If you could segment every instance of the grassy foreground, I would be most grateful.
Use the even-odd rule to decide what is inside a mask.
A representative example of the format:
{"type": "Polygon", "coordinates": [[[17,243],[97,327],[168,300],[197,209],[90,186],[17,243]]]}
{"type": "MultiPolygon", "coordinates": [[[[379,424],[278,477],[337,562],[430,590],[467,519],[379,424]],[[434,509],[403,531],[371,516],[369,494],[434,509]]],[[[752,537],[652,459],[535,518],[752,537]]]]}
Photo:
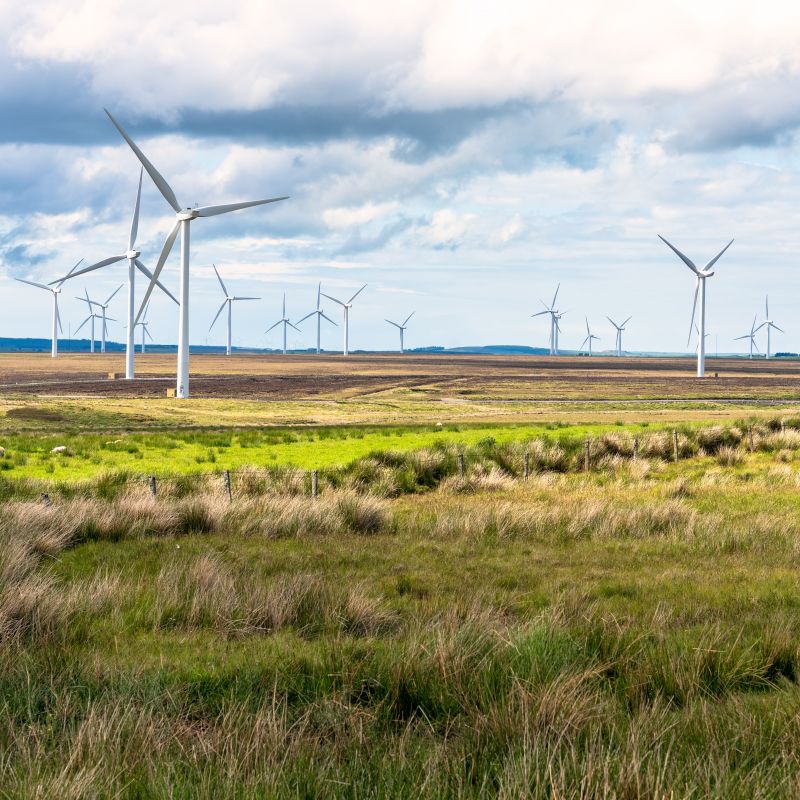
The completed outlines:
{"type": "Polygon", "coordinates": [[[327,482],[316,500],[299,481],[247,484],[230,503],[218,490],[168,491],[155,502],[138,486],[55,496],[53,506],[17,499],[3,503],[0,530],[0,797],[361,797],[790,798],[800,794],[800,596],[796,565],[800,548],[800,433],[774,425],[757,428],[752,440],[736,426],[684,434],[679,463],[671,462],[670,437],[654,432],[632,460],[630,431],[607,435],[589,473],[580,472],[580,451],[552,441],[536,449],[531,479],[519,480],[520,445],[482,443],[467,451],[463,478],[455,472],[453,447],[360,461],[327,482]]]}

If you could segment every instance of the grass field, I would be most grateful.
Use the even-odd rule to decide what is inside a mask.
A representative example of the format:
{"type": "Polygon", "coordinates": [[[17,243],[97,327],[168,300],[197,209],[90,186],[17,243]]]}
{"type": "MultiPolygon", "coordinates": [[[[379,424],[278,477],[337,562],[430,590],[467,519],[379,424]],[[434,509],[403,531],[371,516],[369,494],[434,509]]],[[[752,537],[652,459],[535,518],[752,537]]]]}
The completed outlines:
{"type": "MultiPolygon", "coordinates": [[[[800,420],[789,398],[776,406],[757,393],[735,405],[711,401],[599,403],[591,393],[566,405],[520,402],[504,417],[502,397],[488,398],[477,416],[473,405],[401,399],[402,387],[380,389],[395,415],[374,420],[372,395],[349,386],[329,399],[324,424],[312,418],[316,401],[302,393],[291,401],[201,398],[183,406],[163,399],[7,393],[2,397],[3,495],[0,540],[0,797],[288,797],[794,798],[800,793],[800,581],[800,420]],[[237,468],[232,503],[208,472],[237,468]],[[131,474],[165,475],[156,500],[131,474]],[[312,499],[306,469],[321,468],[320,496],[312,499]],[[585,438],[591,439],[590,471],[584,471],[585,438]],[[67,444],[71,455],[50,456],[55,444],[67,444]],[[672,430],[679,430],[679,461],[674,461],[672,430]],[[51,492],[51,506],[38,501],[40,491],[51,492]]],[[[608,379],[621,396],[626,375],[608,379]]]]}

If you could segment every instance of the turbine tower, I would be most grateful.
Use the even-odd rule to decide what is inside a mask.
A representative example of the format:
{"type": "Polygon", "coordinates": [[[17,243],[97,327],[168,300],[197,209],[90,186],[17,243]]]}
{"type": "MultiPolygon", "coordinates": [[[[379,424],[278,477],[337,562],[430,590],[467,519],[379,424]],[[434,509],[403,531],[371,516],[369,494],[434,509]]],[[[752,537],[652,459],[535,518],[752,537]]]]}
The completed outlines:
{"type": "Polygon", "coordinates": [[[101,334],[101,353],[106,353],[107,320],[114,321],[107,317],[106,313],[110,302],[117,293],[124,287],[122,283],[107,299],[105,303],[101,303],[90,299],[87,290],[85,290],[85,298],[77,297],[75,298],[87,304],[90,312],[93,312],[93,305],[101,308],[102,314],[97,316],[102,319],[101,334]]]}
{"type": "Polygon", "coordinates": [[[619,325],[613,321],[610,317],[606,316],[608,320],[616,330],[616,336],[615,345],[617,357],[622,357],[623,353],[622,348],[622,333],[625,329],[625,327],[632,317],[628,317],[624,322],[619,325]]]}
{"type": "Polygon", "coordinates": [[[588,321],[588,317],[585,317],[586,325],[587,335],[581,345],[580,349],[582,350],[588,342],[589,352],[589,356],[592,356],[592,340],[599,340],[599,337],[591,333],[590,327],[588,321]]]}
{"type": "Polygon", "coordinates": [[[167,237],[135,321],[139,321],[145,306],[150,297],[180,230],[181,237],[180,310],[176,386],[176,398],[189,398],[189,292],[190,270],[190,225],[192,220],[201,217],[210,217],[242,209],[288,199],[288,197],[281,197],[196,208],[181,207],[171,187],[109,112],[106,110],[107,115],[131,148],[167,202],[176,213],[176,220],[167,237]]]}
{"type": "MultiPolygon", "coordinates": [[[[153,280],[153,275],[139,258],[141,252],[135,248],[138,229],[143,170],[140,174],[136,200],[130,227],[127,252],[109,257],[65,277],[73,278],[101,268],[128,259],[128,298],[126,350],[126,379],[131,380],[135,378],[134,357],[134,340],[135,326],[134,315],[135,293],[135,270],[139,269],[148,279],[153,280]]],[[[157,280],[156,285],[178,305],[178,300],[157,280]]]]}
{"type": "Polygon", "coordinates": [[[400,354],[404,354],[404,333],[407,328],[407,323],[416,312],[412,312],[404,321],[401,325],[397,323],[387,319],[385,321],[399,329],[400,341],[400,354]]]}
{"type": "Polygon", "coordinates": [[[754,317],[750,332],[742,336],[737,337],[733,340],[740,340],[749,339],[749,359],[753,359],[753,350],[760,354],[755,341],[755,334],[760,330],[763,325],[756,326],[757,315],[754,315],[754,317]]]}
{"type": "Polygon", "coordinates": [[[321,307],[321,282],[318,286],[317,306],[316,309],[297,321],[297,326],[310,317],[316,315],[317,317],[317,336],[316,353],[321,354],[321,348],[320,344],[321,340],[321,319],[323,318],[336,326],[337,324],[325,314],[321,307]]]}
{"type": "Polygon", "coordinates": [[[555,309],[555,305],[558,293],[560,289],[560,283],[557,288],[550,306],[547,305],[544,301],[540,300],[545,310],[532,314],[531,317],[536,317],[549,314],[550,316],[549,355],[558,355],[558,334],[559,330],[558,321],[560,318],[559,312],[555,309]]]}
{"type": "Polygon", "coordinates": [[[733,239],[712,259],[700,270],[690,259],[659,234],[659,238],[677,255],[696,276],[696,283],[691,322],[690,322],[688,346],[691,337],[697,305],[698,293],[701,299],[700,306],[699,347],[697,353],[697,377],[705,377],[705,344],[706,280],[714,274],[713,267],[724,253],[733,243],[733,239]]]}
{"type": "Polygon", "coordinates": [[[287,355],[287,327],[290,326],[299,332],[302,332],[287,318],[286,314],[285,293],[283,294],[282,317],[265,331],[265,334],[269,332],[280,324],[283,324],[283,354],[287,355]]]}
{"type": "Polygon", "coordinates": [[[771,329],[773,328],[781,332],[786,333],[780,327],[771,320],[769,312],[768,297],[767,295],[765,303],[765,320],[758,328],[766,327],[767,331],[767,341],[766,358],[771,359],[771,329]]]}
{"type": "Polygon", "coordinates": [[[322,293],[322,295],[343,307],[344,329],[343,356],[349,356],[349,311],[353,304],[354,299],[366,288],[367,284],[364,284],[348,301],[344,302],[327,294],[322,293]]]}
{"type": "Polygon", "coordinates": [[[76,264],[64,278],[56,282],[55,287],[20,278],[16,278],[17,281],[51,292],[52,298],[52,332],[51,357],[55,359],[58,355],[58,331],[63,332],[58,305],[58,297],[61,291],[62,284],[82,262],[83,258],[76,264]]]}
{"type": "Polygon", "coordinates": [[[228,310],[226,355],[230,356],[232,351],[232,302],[242,300],[260,300],[260,297],[240,296],[231,296],[224,284],[215,265],[211,264],[214,270],[224,294],[225,298],[213,320],[209,329],[209,333],[226,305],[228,310]]]}

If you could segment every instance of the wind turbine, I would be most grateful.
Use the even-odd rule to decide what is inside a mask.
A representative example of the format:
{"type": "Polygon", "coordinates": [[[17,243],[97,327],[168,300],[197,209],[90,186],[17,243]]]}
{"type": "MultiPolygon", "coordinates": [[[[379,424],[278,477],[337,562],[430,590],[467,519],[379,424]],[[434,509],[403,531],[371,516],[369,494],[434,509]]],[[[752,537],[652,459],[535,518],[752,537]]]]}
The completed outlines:
{"type": "Polygon", "coordinates": [[[698,294],[700,294],[701,300],[699,335],[699,346],[697,354],[697,377],[704,377],[705,371],[705,314],[706,280],[714,274],[712,268],[733,242],[733,239],[712,259],[700,270],[690,259],[659,234],[659,238],[677,255],[696,276],[696,283],[692,314],[692,318],[690,324],[688,346],[691,336],[697,304],[698,294]]]}
{"type": "MultiPolygon", "coordinates": [[[[126,353],[126,379],[131,380],[135,378],[134,361],[134,337],[135,327],[134,314],[135,292],[135,270],[138,269],[152,281],[154,276],[139,258],[141,252],[135,248],[138,228],[143,170],[140,174],[136,200],[129,233],[128,248],[126,252],[121,254],[112,256],[82,269],[67,276],[72,278],[121,261],[128,259],[128,297],[126,353]]],[[[178,305],[177,299],[157,280],[156,285],[178,305]]]]}
{"type": "Polygon", "coordinates": [[[617,353],[615,354],[619,357],[623,356],[622,345],[622,333],[625,329],[625,327],[632,317],[628,317],[624,322],[619,325],[613,321],[608,315],[607,318],[612,325],[616,330],[616,336],[615,345],[617,353]]]}
{"type": "Polygon", "coordinates": [[[146,347],[146,337],[153,341],[153,337],[150,335],[148,327],[147,316],[149,309],[149,302],[148,305],[145,309],[143,317],[141,321],[135,323],[135,327],[141,327],[142,329],[140,350],[140,354],[144,354],[146,347]]]}
{"type": "Polygon", "coordinates": [[[287,318],[286,314],[285,293],[283,294],[282,317],[265,331],[265,334],[269,332],[280,324],[283,324],[283,354],[287,355],[287,327],[290,326],[299,332],[302,332],[287,318]]]}
{"type": "Polygon", "coordinates": [[[107,299],[105,303],[101,303],[91,300],[88,295],[88,291],[85,291],[86,298],[77,297],[75,298],[87,303],[90,311],[93,311],[92,306],[98,306],[102,311],[100,317],[102,320],[102,325],[101,352],[105,354],[106,350],[107,318],[106,313],[110,302],[117,293],[122,289],[124,284],[121,284],[107,299]]]}
{"type": "Polygon", "coordinates": [[[767,331],[767,341],[766,358],[771,359],[771,329],[774,328],[779,331],[786,333],[781,328],[770,319],[768,300],[768,295],[765,302],[765,320],[758,328],[766,327],[767,331]]]}
{"type": "Polygon", "coordinates": [[[210,332],[226,305],[228,309],[226,355],[230,356],[232,351],[232,305],[233,301],[246,300],[257,300],[261,299],[260,297],[240,296],[231,296],[224,284],[215,265],[211,264],[214,270],[224,294],[225,298],[213,320],[209,329],[210,332]]]}
{"type": "Polygon", "coordinates": [[[180,313],[178,336],[178,345],[176,391],[176,398],[189,398],[189,292],[190,270],[190,225],[192,220],[201,217],[210,217],[250,207],[276,202],[289,197],[281,197],[196,208],[181,207],[171,187],[111,114],[106,110],[107,115],[131,148],[167,202],[176,213],[176,220],[167,237],[135,321],[139,320],[169,255],[179,231],[181,235],[180,313]]]}
{"type": "Polygon", "coordinates": [[[404,321],[401,325],[397,323],[387,319],[385,321],[399,329],[400,341],[400,354],[404,354],[404,333],[407,328],[407,323],[416,312],[412,312],[404,321]]]}
{"type": "Polygon", "coordinates": [[[760,330],[763,325],[756,326],[757,315],[754,315],[754,317],[750,332],[745,335],[737,337],[733,340],[741,340],[748,339],[750,348],[749,351],[749,359],[753,359],[753,351],[755,347],[756,352],[760,354],[755,341],[755,334],[760,330]]]}
{"type": "Polygon", "coordinates": [[[550,314],[550,326],[549,349],[550,355],[558,355],[558,321],[560,317],[559,313],[555,310],[555,304],[560,287],[559,283],[550,306],[549,306],[541,300],[540,301],[546,310],[532,314],[531,317],[535,317],[547,314],[550,314]]]}
{"type": "Polygon", "coordinates": [[[316,350],[317,354],[320,354],[321,350],[320,344],[321,338],[320,339],[321,319],[323,318],[335,325],[338,325],[334,321],[327,316],[321,308],[321,282],[318,286],[317,306],[316,309],[297,321],[297,326],[313,315],[317,315],[317,341],[316,350]]]}
{"type": "Polygon", "coordinates": [[[591,332],[587,316],[586,321],[586,325],[587,335],[581,345],[581,351],[588,342],[589,351],[589,355],[592,356],[592,340],[599,340],[601,338],[591,333],[591,332]]]}
{"type": "Polygon", "coordinates": [[[327,294],[322,293],[322,295],[343,307],[344,327],[344,334],[343,355],[346,356],[349,354],[349,311],[353,304],[354,299],[366,288],[367,284],[364,284],[348,301],[344,302],[327,294]]]}
{"type": "Polygon", "coordinates": [[[56,358],[58,354],[58,331],[63,332],[58,305],[58,297],[61,291],[61,287],[66,278],[70,276],[83,260],[82,258],[70,271],[67,276],[56,283],[55,288],[51,286],[20,278],[16,278],[17,281],[51,292],[53,304],[52,307],[52,333],[51,354],[52,358],[56,358]]]}

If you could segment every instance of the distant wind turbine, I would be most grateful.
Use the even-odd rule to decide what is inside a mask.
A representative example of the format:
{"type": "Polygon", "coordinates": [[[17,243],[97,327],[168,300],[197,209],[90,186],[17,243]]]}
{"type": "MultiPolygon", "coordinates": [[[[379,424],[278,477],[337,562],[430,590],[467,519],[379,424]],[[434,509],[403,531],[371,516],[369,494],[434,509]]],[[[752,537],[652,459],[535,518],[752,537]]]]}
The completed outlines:
{"type": "Polygon", "coordinates": [[[753,359],[753,350],[760,354],[755,341],[755,335],[763,325],[756,326],[757,315],[755,314],[751,328],[749,333],[735,338],[734,340],[742,340],[746,339],[749,340],[749,359],[753,359]]]}
{"type": "Polygon", "coordinates": [[[176,213],[176,221],[167,237],[135,321],[139,321],[169,255],[179,231],[181,235],[181,265],[179,298],[180,302],[176,388],[176,398],[189,398],[189,293],[190,271],[190,222],[199,217],[210,217],[242,209],[288,199],[288,197],[281,197],[196,208],[181,207],[171,187],[111,114],[106,110],[107,115],[131,148],[167,202],[176,213]]]}
{"type": "Polygon", "coordinates": [[[619,325],[613,321],[610,317],[606,316],[608,320],[616,330],[616,338],[615,342],[616,354],[619,358],[623,355],[622,344],[622,334],[625,329],[625,327],[632,317],[628,317],[624,322],[619,325]]]}
{"type": "Polygon", "coordinates": [[[559,329],[558,322],[561,316],[555,307],[557,296],[560,289],[560,283],[556,290],[552,301],[549,306],[542,300],[540,300],[545,310],[532,314],[531,317],[541,316],[546,314],[550,314],[550,325],[549,348],[550,355],[558,355],[558,335],[559,329]]]}
{"type": "Polygon", "coordinates": [[[230,356],[232,351],[232,304],[234,301],[247,300],[260,300],[260,297],[244,296],[233,296],[229,294],[227,289],[219,274],[216,266],[212,264],[214,270],[224,294],[225,298],[213,320],[209,329],[209,333],[225,307],[227,306],[227,336],[226,355],[230,356]]]}
{"type": "Polygon", "coordinates": [[[265,334],[269,332],[280,324],[283,324],[283,355],[287,354],[287,327],[291,327],[300,332],[302,332],[287,318],[286,313],[285,292],[283,298],[282,317],[265,331],[265,334]]]}
{"type": "Polygon", "coordinates": [[[714,274],[712,268],[733,242],[733,239],[712,259],[700,270],[690,259],[659,234],[659,238],[677,255],[696,276],[696,282],[692,314],[687,345],[690,343],[699,292],[701,300],[700,304],[699,347],[697,353],[697,377],[705,377],[705,332],[706,310],[706,280],[714,274]]]}
{"type": "Polygon", "coordinates": [[[58,355],[58,331],[63,332],[58,305],[58,297],[60,293],[63,282],[70,276],[83,260],[82,258],[70,271],[67,276],[55,283],[55,287],[20,278],[16,278],[17,281],[51,292],[52,298],[52,331],[51,356],[55,359],[58,355]]]}
{"type": "Polygon", "coordinates": [[[401,325],[397,323],[387,319],[385,321],[399,329],[400,341],[400,354],[404,354],[404,333],[407,328],[407,323],[416,312],[412,312],[404,321],[401,325]]]}
{"type": "Polygon", "coordinates": [[[329,322],[337,326],[335,322],[325,314],[321,307],[321,282],[318,286],[317,305],[315,310],[298,320],[297,325],[301,324],[304,321],[312,316],[316,315],[317,319],[317,336],[316,353],[321,354],[321,319],[323,318],[329,322]]]}
{"type": "Polygon", "coordinates": [[[122,283],[107,299],[105,303],[101,303],[90,299],[87,290],[85,290],[85,298],[76,297],[79,301],[86,302],[91,313],[94,305],[101,309],[102,314],[97,316],[102,320],[101,333],[101,353],[106,353],[107,321],[116,321],[106,317],[108,306],[115,295],[124,287],[122,283]]]}
{"type": "Polygon", "coordinates": [[[591,333],[590,327],[588,321],[588,317],[585,317],[586,325],[587,335],[581,345],[581,349],[582,351],[588,342],[589,354],[591,357],[592,353],[592,340],[598,340],[599,342],[599,337],[591,333]]]}
{"type": "MultiPolygon", "coordinates": [[[[71,274],[65,277],[73,278],[126,259],[128,260],[128,296],[127,319],[126,356],[126,379],[131,380],[135,378],[134,355],[134,339],[135,269],[139,269],[146,277],[152,280],[154,276],[139,258],[141,252],[135,248],[138,229],[142,181],[142,170],[140,174],[136,200],[129,232],[128,248],[125,253],[111,256],[71,274]]],[[[178,301],[160,281],[156,281],[156,285],[178,305],[178,301]]]]}
{"type": "Polygon", "coordinates": [[[146,348],[146,337],[153,341],[153,338],[149,332],[147,317],[149,309],[149,302],[147,307],[146,307],[141,321],[135,323],[135,326],[141,327],[141,338],[140,353],[144,355],[146,348]]]}
{"type": "Polygon", "coordinates": [[[366,288],[367,284],[364,284],[350,299],[345,302],[324,293],[322,295],[343,307],[344,329],[343,355],[346,356],[349,354],[349,311],[356,297],[366,288]]]}
{"type": "Polygon", "coordinates": [[[786,333],[780,327],[771,320],[769,312],[768,295],[765,302],[765,320],[758,328],[766,327],[767,331],[767,341],[766,358],[771,359],[771,329],[773,328],[781,332],[786,333]]]}

